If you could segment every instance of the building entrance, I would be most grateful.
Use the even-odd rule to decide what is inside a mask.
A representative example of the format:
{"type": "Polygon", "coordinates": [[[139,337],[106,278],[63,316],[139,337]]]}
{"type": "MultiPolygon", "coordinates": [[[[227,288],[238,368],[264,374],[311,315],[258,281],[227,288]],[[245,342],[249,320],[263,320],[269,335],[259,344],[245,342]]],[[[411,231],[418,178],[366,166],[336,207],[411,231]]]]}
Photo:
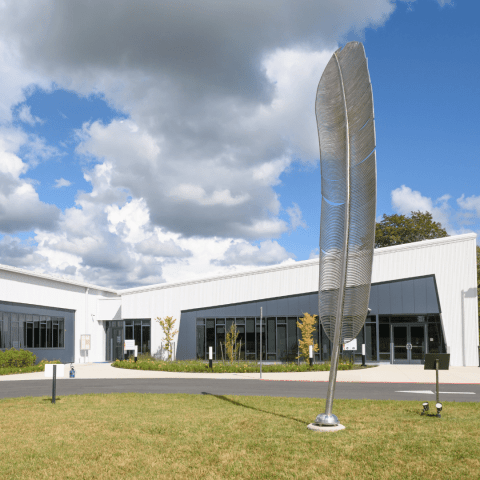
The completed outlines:
{"type": "Polygon", "coordinates": [[[393,363],[412,364],[421,364],[424,358],[425,352],[426,325],[420,325],[392,325],[393,355],[393,363]]]}
{"type": "Polygon", "coordinates": [[[113,321],[107,322],[106,329],[106,361],[124,360],[124,352],[123,348],[124,344],[124,332],[123,321],[113,321]]]}

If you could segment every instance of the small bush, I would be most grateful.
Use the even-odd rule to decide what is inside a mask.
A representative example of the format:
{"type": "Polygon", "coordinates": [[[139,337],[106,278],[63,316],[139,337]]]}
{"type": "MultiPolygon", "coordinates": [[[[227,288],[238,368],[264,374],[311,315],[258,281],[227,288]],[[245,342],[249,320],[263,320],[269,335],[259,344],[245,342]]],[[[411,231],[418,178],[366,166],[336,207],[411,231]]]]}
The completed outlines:
{"type": "Polygon", "coordinates": [[[20,349],[21,350],[17,350],[13,348],[9,350],[0,351],[0,368],[24,367],[33,366],[35,365],[36,357],[32,352],[20,349]]]}
{"type": "Polygon", "coordinates": [[[43,359],[36,365],[32,365],[20,367],[13,366],[9,367],[0,367],[0,375],[7,375],[23,373],[28,373],[43,372],[45,369],[45,364],[61,364],[60,360],[54,360],[52,361],[43,359]]]}

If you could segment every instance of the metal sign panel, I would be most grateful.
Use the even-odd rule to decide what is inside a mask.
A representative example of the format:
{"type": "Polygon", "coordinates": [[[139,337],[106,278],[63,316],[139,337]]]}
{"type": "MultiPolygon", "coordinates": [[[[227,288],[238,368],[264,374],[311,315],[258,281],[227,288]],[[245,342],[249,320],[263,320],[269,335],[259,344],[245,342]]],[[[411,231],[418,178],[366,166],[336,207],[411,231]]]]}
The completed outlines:
{"type": "Polygon", "coordinates": [[[81,344],[80,349],[83,350],[90,350],[91,348],[91,335],[89,334],[82,334],[81,337],[81,344]]]}
{"type": "MultiPolygon", "coordinates": [[[[45,364],[45,377],[48,378],[53,378],[53,368],[54,364],[45,364]]],[[[56,364],[56,377],[59,378],[64,377],[64,369],[65,365],[63,364],[56,364]]]]}
{"type": "Polygon", "coordinates": [[[346,351],[356,351],[357,349],[357,340],[356,338],[351,341],[347,343],[343,344],[343,350],[346,351]]]}

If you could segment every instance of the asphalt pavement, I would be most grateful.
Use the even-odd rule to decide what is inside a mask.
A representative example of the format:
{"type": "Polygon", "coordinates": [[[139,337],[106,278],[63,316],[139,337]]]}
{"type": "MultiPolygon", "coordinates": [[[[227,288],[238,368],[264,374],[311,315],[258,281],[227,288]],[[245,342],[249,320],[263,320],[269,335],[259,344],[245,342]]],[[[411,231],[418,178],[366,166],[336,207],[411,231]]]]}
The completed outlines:
{"type": "MultiPolygon", "coordinates": [[[[101,394],[134,392],[160,394],[176,393],[226,395],[249,395],[315,398],[324,399],[327,393],[329,372],[264,373],[261,380],[259,374],[228,374],[160,372],[130,370],[114,368],[108,363],[75,364],[75,379],[65,378],[57,378],[57,396],[99,393],[101,394]]],[[[434,371],[424,370],[423,365],[393,365],[385,364],[366,369],[358,370],[338,371],[335,398],[353,399],[434,401],[436,388],[434,371]]],[[[439,371],[441,401],[476,402],[480,400],[480,367],[452,367],[447,371],[439,371]]],[[[6,398],[30,396],[43,396],[50,397],[52,393],[52,379],[46,379],[43,372],[37,373],[0,376],[0,398],[6,398]]],[[[65,365],[65,374],[68,378],[69,365],[65,365]]]]}
{"type": "MultiPolygon", "coordinates": [[[[325,399],[329,382],[256,380],[242,379],[181,378],[159,378],[151,379],[139,378],[137,379],[58,379],[56,385],[56,396],[69,395],[121,393],[135,392],[140,393],[163,394],[181,393],[194,394],[263,396],[325,399]]],[[[335,398],[342,399],[403,400],[435,401],[435,384],[343,382],[336,382],[335,398]]],[[[52,393],[52,379],[4,382],[0,383],[0,398],[6,398],[32,396],[50,397],[52,393]]],[[[444,385],[440,384],[440,401],[477,402],[480,398],[480,384],[460,385],[450,384],[444,385]]]]}

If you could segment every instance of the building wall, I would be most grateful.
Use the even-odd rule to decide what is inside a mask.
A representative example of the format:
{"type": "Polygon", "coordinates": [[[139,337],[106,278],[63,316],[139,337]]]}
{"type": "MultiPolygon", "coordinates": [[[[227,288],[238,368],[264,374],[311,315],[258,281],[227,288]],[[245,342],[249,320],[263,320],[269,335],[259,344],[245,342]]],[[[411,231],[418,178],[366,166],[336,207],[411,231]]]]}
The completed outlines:
{"type": "Polygon", "coordinates": [[[476,234],[470,234],[455,236],[380,249],[375,250],[372,277],[372,282],[384,282],[400,278],[419,276],[434,274],[439,295],[446,343],[450,348],[452,366],[478,366],[478,308],[476,282],[476,234]]]}
{"type": "MultiPolygon", "coordinates": [[[[105,321],[121,318],[126,319],[151,318],[152,353],[158,352],[162,339],[162,333],[155,317],[172,316],[179,320],[181,332],[186,330],[181,324],[181,311],[219,306],[298,295],[318,291],[318,259],[277,266],[262,268],[248,272],[180,283],[156,285],[117,292],[113,290],[61,279],[4,266],[0,267],[0,301],[67,309],[75,311],[75,362],[83,361],[80,349],[80,334],[92,334],[92,349],[86,361],[105,361],[105,321]]],[[[446,344],[450,347],[451,365],[478,365],[478,323],[476,277],[476,234],[461,235],[375,250],[372,277],[372,283],[379,283],[414,277],[434,275],[438,292],[446,344]]],[[[421,282],[412,289],[414,302],[416,288],[423,288],[421,282]]],[[[385,298],[381,293],[376,302],[385,302],[385,298]]]]}
{"type": "Polygon", "coordinates": [[[74,362],[93,361],[103,361],[105,357],[105,333],[103,327],[95,318],[97,311],[97,298],[118,296],[114,291],[102,290],[94,287],[52,278],[44,275],[31,274],[8,267],[1,267],[0,272],[0,301],[38,306],[64,309],[73,311],[75,321],[74,350],[74,362]],[[84,357],[80,351],[80,335],[86,333],[92,335],[92,350],[84,357]]]}
{"type": "MultiPolygon", "coordinates": [[[[478,322],[476,280],[476,234],[467,234],[458,236],[420,242],[375,250],[372,277],[372,283],[390,282],[397,279],[435,275],[439,295],[446,342],[451,348],[451,365],[478,366],[478,322]]],[[[159,349],[163,333],[154,318],[170,316],[180,320],[182,310],[190,310],[307,293],[318,290],[318,259],[286,265],[264,268],[249,272],[174,284],[165,284],[122,291],[122,318],[152,318],[152,353],[159,349]]]]}

